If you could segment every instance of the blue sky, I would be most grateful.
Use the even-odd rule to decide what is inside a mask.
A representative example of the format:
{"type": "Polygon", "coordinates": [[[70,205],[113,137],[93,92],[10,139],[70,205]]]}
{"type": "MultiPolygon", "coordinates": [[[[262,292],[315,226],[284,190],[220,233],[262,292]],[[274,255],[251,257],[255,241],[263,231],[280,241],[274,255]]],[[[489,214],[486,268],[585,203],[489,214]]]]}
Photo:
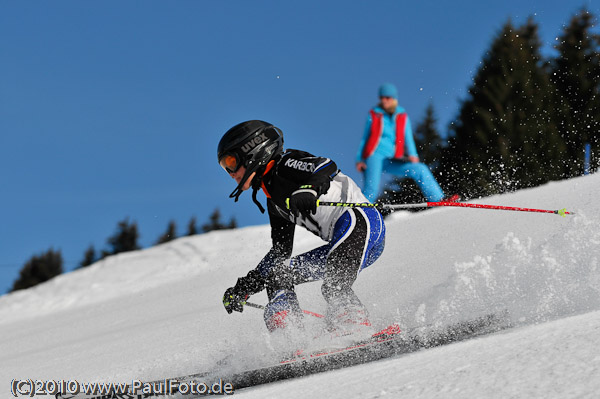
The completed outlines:
{"type": "Polygon", "coordinates": [[[416,125],[423,117],[425,108],[431,101],[435,108],[440,133],[455,118],[469,84],[493,38],[509,18],[519,26],[531,15],[539,25],[545,53],[552,54],[552,46],[571,17],[584,6],[598,18],[600,2],[590,0],[577,2],[508,0],[500,3],[469,0],[452,2],[430,1],[313,1],[293,2],[271,1],[75,1],[29,2],[0,0],[0,293],[7,292],[27,259],[51,248],[62,251],[66,270],[73,270],[90,244],[100,251],[125,217],[138,223],[141,246],[151,246],[174,219],[182,236],[191,217],[196,216],[199,224],[206,222],[210,213],[218,207],[227,222],[233,216],[241,226],[269,223],[245,193],[236,204],[227,196],[236,186],[216,163],[216,146],[223,133],[232,125],[248,119],[264,119],[282,128],[287,148],[299,148],[334,159],[342,170],[362,183],[361,177],[354,169],[354,159],[368,109],[376,102],[377,87],[384,82],[394,82],[400,90],[399,101],[416,125]]]}

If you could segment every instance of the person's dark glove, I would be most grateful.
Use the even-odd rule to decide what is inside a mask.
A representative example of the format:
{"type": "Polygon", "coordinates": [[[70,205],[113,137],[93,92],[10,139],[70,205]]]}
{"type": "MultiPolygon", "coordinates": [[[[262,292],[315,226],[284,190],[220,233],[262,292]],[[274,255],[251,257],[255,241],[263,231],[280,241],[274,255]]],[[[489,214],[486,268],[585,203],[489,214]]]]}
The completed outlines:
{"type": "Polygon", "coordinates": [[[246,276],[238,278],[236,285],[227,289],[223,297],[223,303],[226,310],[230,315],[234,311],[239,312],[243,312],[243,307],[246,303],[248,297],[263,290],[264,288],[265,280],[258,270],[254,269],[250,271],[246,276]]]}
{"type": "Polygon", "coordinates": [[[243,307],[246,303],[246,299],[248,295],[240,293],[235,287],[229,287],[225,292],[223,298],[223,303],[226,310],[230,315],[234,311],[239,312],[243,312],[243,307]]]}
{"type": "Polygon", "coordinates": [[[306,217],[310,217],[310,214],[315,214],[317,210],[317,192],[314,186],[310,185],[302,185],[298,190],[294,191],[289,199],[289,208],[292,213],[296,218],[301,214],[306,217]]]}

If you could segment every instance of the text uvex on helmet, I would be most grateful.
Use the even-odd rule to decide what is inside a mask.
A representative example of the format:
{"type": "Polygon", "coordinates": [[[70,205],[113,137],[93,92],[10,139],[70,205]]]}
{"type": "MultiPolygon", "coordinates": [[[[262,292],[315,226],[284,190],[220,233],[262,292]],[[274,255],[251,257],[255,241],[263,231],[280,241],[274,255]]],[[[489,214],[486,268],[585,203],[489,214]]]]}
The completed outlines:
{"type": "Polygon", "coordinates": [[[229,129],[221,139],[218,145],[218,160],[220,165],[229,173],[234,173],[242,166],[247,169],[242,179],[234,191],[230,194],[230,198],[235,198],[236,202],[243,191],[242,188],[251,174],[258,171],[266,166],[270,160],[283,152],[283,135],[281,130],[269,123],[258,120],[250,120],[236,125],[229,129]]]}

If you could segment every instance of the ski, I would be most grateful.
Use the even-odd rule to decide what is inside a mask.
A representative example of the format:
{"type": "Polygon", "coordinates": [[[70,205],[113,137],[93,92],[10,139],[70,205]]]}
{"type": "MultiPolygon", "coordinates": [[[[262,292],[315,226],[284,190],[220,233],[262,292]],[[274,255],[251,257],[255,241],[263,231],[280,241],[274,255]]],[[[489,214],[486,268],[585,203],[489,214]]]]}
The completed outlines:
{"type": "Polygon", "coordinates": [[[367,339],[358,339],[345,346],[335,347],[335,341],[340,338],[352,339],[352,334],[344,335],[332,338],[333,345],[334,347],[323,348],[316,350],[297,350],[291,357],[283,359],[279,364],[283,364],[309,360],[315,358],[322,358],[342,353],[342,352],[363,351],[368,347],[383,343],[398,338],[402,331],[398,324],[393,324],[377,332],[367,339]]]}
{"type": "Polygon", "coordinates": [[[394,332],[390,334],[375,335],[370,339],[353,344],[343,348],[300,353],[295,357],[283,360],[278,364],[230,374],[223,372],[212,381],[226,381],[232,384],[236,390],[286,379],[295,378],[375,361],[464,340],[499,331],[511,327],[507,313],[494,313],[441,328],[433,328],[423,327],[401,332],[397,325],[393,325],[394,332]]]}
{"type": "Polygon", "coordinates": [[[160,394],[145,392],[139,392],[135,394],[119,394],[113,392],[107,395],[96,396],[76,395],[63,395],[57,394],[55,398],[70,399],[107,399],[126,398],[130,399],[161,398],[166,394],[176,398],[195,397],[190,389],[194,381],[202,381],[205,387],[214,391],[214,387],[230,387],[235,391],[245,388],[287,379],[296,378],[366,363],[414,352],[420,350],[449,344],[496,332],[511,327],[510,320],[506,312],[488,314],[477,318],[443,327],[429,326],[404,330],[397,324],[393,324],[367,338],[342,347],[317,350],[301,350],[275,364],[242,371],[227,371],[227,361],[223,360],[222,364],[216,370],[146,383],[148,385],[154,387],[164,383],[168,390],[160,394]]]}

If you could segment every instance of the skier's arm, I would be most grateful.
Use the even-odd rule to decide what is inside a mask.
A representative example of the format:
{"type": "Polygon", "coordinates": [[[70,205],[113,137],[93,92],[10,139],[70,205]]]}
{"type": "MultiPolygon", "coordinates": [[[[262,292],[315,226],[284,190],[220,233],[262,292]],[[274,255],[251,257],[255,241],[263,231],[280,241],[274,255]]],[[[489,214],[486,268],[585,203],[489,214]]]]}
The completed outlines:
{"type": "Polygon", "coordinates": [[[270,218],[271,232],[272,247],[259,263],[256,269],[260,272],[261,276],[266,279],[270,274],[284,262],[291,257],[293,246],[293,242],[295,230],[295,224],[279,216],[274,204],[268,200],[267,206],[270,218]]]}
{"type": "Polygon", "coordinates": [[[262,291],[265,287],[267,279],[280,268],[285,261],[291,257],[295,225],[274,214],[272,202],[268,201],[268,206],[271,219],[272,236],[273,246],[260,262],[257,267],[249,271],[247,275],[238,279],[234,287],[227,288],[223,298],[223,303],[227,312],[232,313],[233,311],[242,312],[247,298],[252,295],[262,291]]]}
{"type": "MultiPolygon", "coordinates": [[[[337,165],[330,158],[315,156],[306,152],[297,150],[289,150],[283,157],[279,163],[277,173],[283,178],[299,185],[308,185],[321,186],[324,182],[328,182],[337,174],[338,170],[337,165]]],[[[327,191],[328,187],[320,188],[319,196],[327,191]]]]}
{"type": "Polygon", "coordinates": [[[251,270],[246,276],[238,278],[237,282],[234,288],[235,291],[245,295],[252,295],[264,290],[266,279],[275,268],[291,257],[295,228],[294,224],[276,215],[271,202],[268,205],[270,218],[271,228],[272,247],[259,263],[257,267],[251,270]]]}
{"type": "Polygon", "coordinates": [[[262,291],[264,288],[264,279],[260,274],[257,269],[252,269],[246,276],[238,278],[235,286],[229,288],[224,292],[223,303],[226,310],[230,315],[233,311],[242,312],[243,310],[243,306],[250,295],[262,291]]]}
{"type": "Polygon", "coordinates": [[[297,217],[301,214],[307,217],[311,214],[316,213],[317,206],[316,202],[318,197],[327,192],[329,188],[331,180],[339,171],[336,164],[328,158],[311,156],[310,154],[298,152],[300,155],[304,154],[307,156],[297,157],[290,156],[282,160],[283,166],[279,168],[281,175],[298,184],[298,188],[291,195],[289,199],[289,210],[297,217]]]}

